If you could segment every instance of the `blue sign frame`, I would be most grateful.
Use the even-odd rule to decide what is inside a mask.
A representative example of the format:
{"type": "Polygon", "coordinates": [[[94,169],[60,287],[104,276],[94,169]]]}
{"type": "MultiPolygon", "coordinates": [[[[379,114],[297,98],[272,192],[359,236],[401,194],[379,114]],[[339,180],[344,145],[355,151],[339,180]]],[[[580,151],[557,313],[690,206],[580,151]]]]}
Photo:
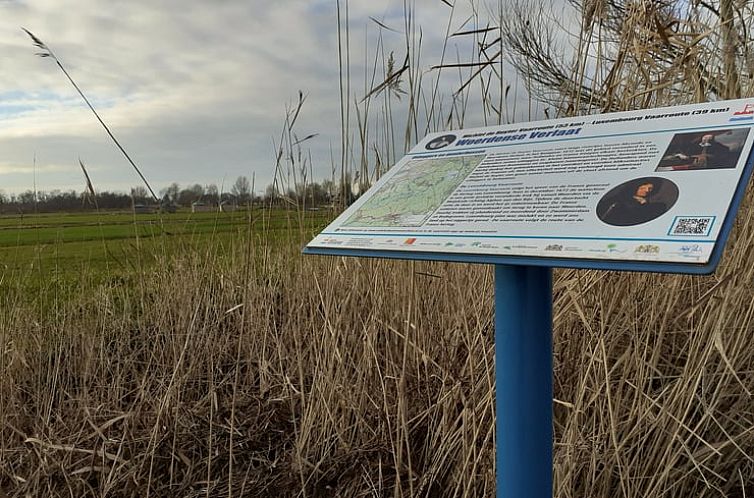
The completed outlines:
{"type": "Polygon", "coordinates": [[[747,186],[754,169],[754,149],[751,149],[731,202],[724,218],[722,226],[708,263],[687,263],[644,261],[629,261],[617,260],[544,257],[508,256],[501,255],[463,254],[392,250],[321,248],[304,247],[303,253],[314,255],[341,256],[451,262],[482,264],[527,266],[644,272],[701,275],[707,275],[713,273],[720,262],[726,242],[734,224],[736,214],[745,195],[747,186]]]}

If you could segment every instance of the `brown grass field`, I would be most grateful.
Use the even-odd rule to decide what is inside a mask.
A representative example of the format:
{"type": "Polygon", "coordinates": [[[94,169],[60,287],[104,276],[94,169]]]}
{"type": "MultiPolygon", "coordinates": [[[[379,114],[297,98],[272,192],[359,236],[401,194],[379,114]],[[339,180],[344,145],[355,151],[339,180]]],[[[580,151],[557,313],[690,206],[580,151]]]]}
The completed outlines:
{"type": "MultiPolygon", "coordinates": [[[[494,493],[494,348],[492,322],[492,275],[489,267],[299,256],[296,246],[287,250],[252,244],[221,265],[211,251],[177,257],[146,272],[137,286],[100,285],[87,288],[72,302],[50,302],[44,310],[5,298],[0,309],[0,335],[3,341],[0,384],[1,488],[9,496],[489,496],[494,493]]],[[[564,270],[555,274],[555,476],[557,496],[746,496],[752,485],[754,354],[749,342],[752,328],[751,205],[746,205],[719,272],[710,278],[564,270]]]]}

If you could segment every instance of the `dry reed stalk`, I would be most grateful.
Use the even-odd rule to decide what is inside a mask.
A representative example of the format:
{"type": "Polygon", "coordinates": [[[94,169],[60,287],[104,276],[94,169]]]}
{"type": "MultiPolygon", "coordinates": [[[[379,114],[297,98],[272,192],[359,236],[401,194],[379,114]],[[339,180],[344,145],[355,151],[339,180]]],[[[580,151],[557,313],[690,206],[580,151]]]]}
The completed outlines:
{"type": "Polygon", "coordinates": [[[30,37],[33,43],[41,51],[35,55],[45,58],[51,58],[56,64],[89,108],[115,145],[124,156],[143,182],[156,202],[159,202],[159,199],[142,173],[140,169],[132,159],[97,112],[93,106],[78,85],[52,50],[40,39],[28,30],[22,27],[21,29],[30,37]]]}

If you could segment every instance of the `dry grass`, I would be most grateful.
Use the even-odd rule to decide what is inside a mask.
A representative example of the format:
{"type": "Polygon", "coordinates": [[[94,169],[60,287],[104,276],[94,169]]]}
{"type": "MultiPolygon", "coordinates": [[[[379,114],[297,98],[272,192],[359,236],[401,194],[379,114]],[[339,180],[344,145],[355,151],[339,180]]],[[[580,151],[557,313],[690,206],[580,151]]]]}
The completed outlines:
{"type": "Polygon", "coordinates": [[[754,308],[751,266],[747,263],[752,248],[751,207],[746,207],[724,262],[714,277],[667,276],[639,274],[562,272],[557,284],[555,361],[556,401],[556,496],[696,497],[700,496],[745,497],[754,493],[754,351],[749,344],[754,308]]]}
{"type": "Polygon", "coordinates": [[[117,288],[89,290],[89,297],[63,307],[42,323],[19,307],[3,307],[2,420],[1,488],[12,496],[296,496],[380,496],[437,495],[441,490],[476,496],[494,488],[492,388],[494,378],[490,303],[484,297],[491,289],[490,274],[484,269],[304,258],[277,253],[235,262],[250,272],[244,279],[236,264],[223,271],[203,256],[172,262],[169,269],[149,275],[140,293],[117,288]],[[468,301],[456,299],[468,283],[475,289],[468,301]]]}
{"type": "MultiPolygon", "coordinates": [[[[494,352],[491,303],[492,275],[488,267],[307,257],[259,246],[237,253],[226,265],[216,263],[213,253],[186,255],[144,275],[139,288],[117,286],[88,288],[76,302],[60,302],[43,311],[5,300],[0,311],[0,435],[0,491],[15,496],[494,496],[494,352]]],[[[751,207],[745,208],[722,267],[714,277],[696,277],[573,271],[558,271],[555,286],[555,484],[557,497],[735,497],[752,496],[754,467],[754,351],[750,346],[753,312],[751,207]]]]}

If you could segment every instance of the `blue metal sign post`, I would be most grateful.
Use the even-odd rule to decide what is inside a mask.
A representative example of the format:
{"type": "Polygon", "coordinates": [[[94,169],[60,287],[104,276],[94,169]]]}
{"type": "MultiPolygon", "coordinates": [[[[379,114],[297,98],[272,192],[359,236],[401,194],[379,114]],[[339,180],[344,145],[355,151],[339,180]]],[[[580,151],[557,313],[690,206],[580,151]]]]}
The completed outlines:
{"type": "Polygon", "coordinates": [[[552,269],[545,267],[499,265],[495,266],[496,409],[497,453],[497,498],[551,498],[552,492],[553,433],[552,424],[552,401],[553,397],[552,374],[552,269]]]}

